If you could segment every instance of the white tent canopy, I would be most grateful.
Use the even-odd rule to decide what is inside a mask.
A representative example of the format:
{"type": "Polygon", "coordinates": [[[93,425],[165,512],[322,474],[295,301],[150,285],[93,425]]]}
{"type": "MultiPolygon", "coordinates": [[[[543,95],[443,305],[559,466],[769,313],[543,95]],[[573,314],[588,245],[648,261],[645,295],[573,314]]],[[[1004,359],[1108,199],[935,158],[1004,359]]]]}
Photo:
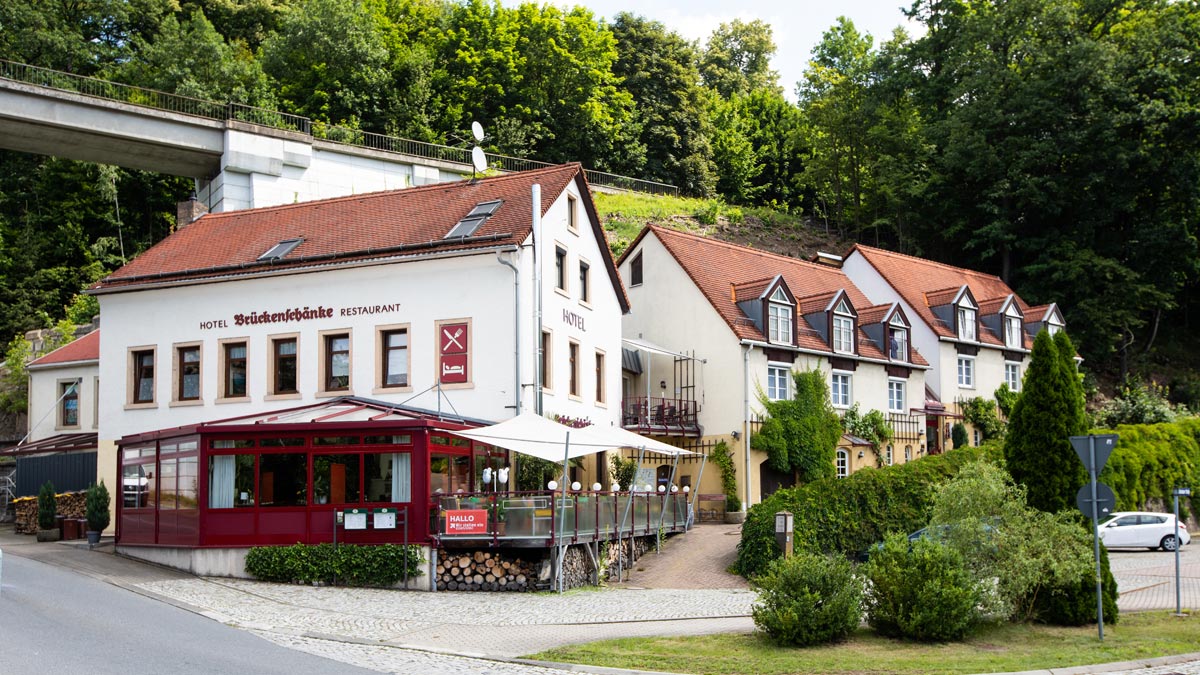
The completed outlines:
{"type": "Polygon", "coordinates": [[[672,455],[695,454],[616,427],[599,427],[571,428],[530,412],[524,412],[514,418],[482,428],[450,431],[453,434],[520,453],[556,462],[610,450],[625,448],[644,448],[649,451],[672,455]],[[564,446],[569,440],[569,446],[564,450],[564,446]]]}

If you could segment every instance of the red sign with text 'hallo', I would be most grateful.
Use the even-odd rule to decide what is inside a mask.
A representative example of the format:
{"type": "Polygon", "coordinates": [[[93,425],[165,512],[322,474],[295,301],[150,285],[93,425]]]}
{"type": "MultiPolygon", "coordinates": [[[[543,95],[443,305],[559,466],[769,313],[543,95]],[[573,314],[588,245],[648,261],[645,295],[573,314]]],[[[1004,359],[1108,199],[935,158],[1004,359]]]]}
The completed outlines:
{"type": "Polygon", "coordinates": [[[481,509],[477,510],[446,510],[446,534],[487,534],[487,510],[481,509]]]}

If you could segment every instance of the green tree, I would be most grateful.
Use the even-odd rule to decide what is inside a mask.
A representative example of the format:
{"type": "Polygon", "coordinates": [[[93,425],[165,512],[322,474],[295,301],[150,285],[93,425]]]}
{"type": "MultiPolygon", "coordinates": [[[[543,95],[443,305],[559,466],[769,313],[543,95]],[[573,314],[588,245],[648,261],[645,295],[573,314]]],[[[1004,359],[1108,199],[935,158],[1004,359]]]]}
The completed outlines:
{"type": "Polygon", "coordinates": [[[778,73],[770,69],[770,59],[776,51],[771,25],[758,19],[745,22],[735,19],[730,22],[721,24],[710,36],[701,59],[700,69],[704,84],[711,88],[724,98],[730,98],[736,95],[746,95],[758,89],[778,89],[778,73]]]}
{"type": "Polygon", "coordinates": [[[1026,488],[1030,506],[1052,513],[1072,507],[1077,490],[1086,482],[1085,470],[1072,448],[1069,437],[1079,431],[1075,396],[1076,390],[1066,378],[1074,376],[1066,372],[1053,338],[1044,329],[1036,338],[1021,393],[1014,407],[1004,445],[1006,464],[1015,481],[1026,488]]]}
{"type": "Polygon", "coordinates": [[[767,453],[771,467],[781,472],[794,472],[802,483],[833,476],[835,472],[834,460],[837,445],[842,433],[841,421],[832,406],[824,376],[818,369],[807,372],[793,372],[795,394],[792,400],[771,401],[760,392],[760,402],[767,415],[758,433],[752,436],[752,448],[767,453]]]}
{"type": "Polygon", "coordinates": [[[1053,336],[1062,371],[1060,376],[1068,389],[1064,394],[1070,407],[1068,425],[1069,435],[1087,435],[1090,427],[1090,421],[1086,408],[1085,394],[1082,382],[1082,375],[1078,370],[1075,348],[1066,331],[1060,330],[1053,336]]]}
{"type": "Polygon", "coordinates": [[[753,201],[762,189],[754,184],[763,169],[751,139],[755,132],[755,121],[750,115],[745,97],[737,96],[727,99],[709,94],[710,113],[714,128],[713,152],[717,173],[717,192],[729,202],[744,204],[753,201]]]}

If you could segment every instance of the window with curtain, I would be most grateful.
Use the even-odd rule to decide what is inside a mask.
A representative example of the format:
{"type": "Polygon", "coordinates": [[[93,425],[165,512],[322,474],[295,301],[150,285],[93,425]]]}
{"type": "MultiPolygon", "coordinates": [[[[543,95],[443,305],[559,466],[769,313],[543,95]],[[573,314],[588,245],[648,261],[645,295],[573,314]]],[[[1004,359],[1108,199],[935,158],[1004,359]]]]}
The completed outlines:
{"type": "Polygon", "coordinates": [[[366,502],[386,503],[393,502],[411,502],[411,455],[407,453],[366,454],[364,463],[366,475],[366,502]]]}
{"type": "Polygon", "coordinates": [[[254,455],[243,454],[241,455],[219,455],[210,457],[209,468],[209,508],[222,508],[249,507],[255,505],[254,455]]]}

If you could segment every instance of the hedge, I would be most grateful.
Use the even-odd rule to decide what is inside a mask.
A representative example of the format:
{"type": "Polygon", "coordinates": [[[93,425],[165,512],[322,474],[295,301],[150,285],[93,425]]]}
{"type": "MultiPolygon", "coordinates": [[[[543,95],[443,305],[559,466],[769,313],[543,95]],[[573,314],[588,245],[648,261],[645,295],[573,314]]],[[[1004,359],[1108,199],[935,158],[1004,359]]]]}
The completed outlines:
{"type": "Polygon", "coordinates": [[[934,487],[951,477],[967,462],[984,457],[1001,462],[1001,446],[996,443],[987,443],[980,447],[966,447],[903,464],[878,469],[864,468],[845,478],[826,478],[798,487],[778,490],[761,503],[750,508],[743,526],[735,568],[742,576],[751,577],[764,573],[769,562],[780,555],[774,536],[774,513],[787,510],[794,514],[794,547],[796,551],[850,555],[866,549],[892,532],[911,532],[926,526],[930,514],[934,487]]]}
{"type": "Polygon", "coordinates": [[[272,546],[252,548],[247,555],[245,566],[247,572],[260,580],[288,583],[332,583],[335,579],[343,585],[387,587],[393,586],[405,578],[405,568],[409,579],[422,574],[421,566],[424,561],[417,546],[407,546],[390,544],[368,545],[343,544],[336,547],[329,543],[310,545],[297,543],[291,546],[272,546]]]}
{"type": "MultiPolygon", "coordinates": [[[[1162,505],[1150,503],[1156,501],[1171,507],[1171,489],[1175,487],[1200,487],[1200,418],[1186,418],[1174,422],[1145,425],[1120,425],[1114,430],[1097,430],[1092,433],[1118,433],[1118,443],[1098,480],[1112,487],[1116,495],[1118,510],[1141,510],[1162,505]]],[[[1190,502],[1194,514],[1197,496],[1193,495],[1190,502]]],[[[1188,506],[1190,500],[1181,499],[1181,510],[1188,506]]]]}

